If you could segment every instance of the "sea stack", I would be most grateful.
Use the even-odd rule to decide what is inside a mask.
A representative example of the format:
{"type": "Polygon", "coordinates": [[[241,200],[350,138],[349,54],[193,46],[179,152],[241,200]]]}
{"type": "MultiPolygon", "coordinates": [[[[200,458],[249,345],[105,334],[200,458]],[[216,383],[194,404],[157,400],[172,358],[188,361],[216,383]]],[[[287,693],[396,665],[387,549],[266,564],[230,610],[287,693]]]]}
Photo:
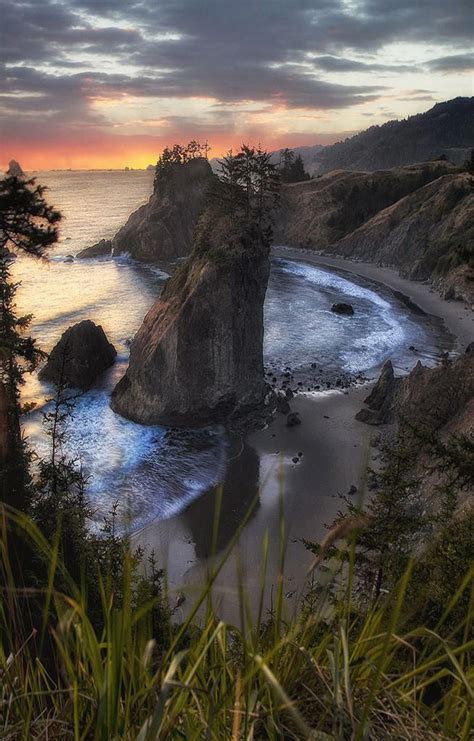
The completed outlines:
{"type": "Polygon", "coordinates": [[[89,320],[84,320],[66,329],[51,352],[46,364],[39,372],[40,379],[58,383],[63,383],[79,389],[86,390],[93,384],[97,377],[113,364],[117,354],[115,348],[108,340],[102,327],[89,320]]]}
{"type": "Polygon", "coordinates": [[[193,246],[193,236],[197,220],[204,208],[208,189],[215,177],[208,161],[203,157],[197,157],[184,163],[173,163],[158,171],[154,181],[153,192],[148,202],[132,213],[126,223],[111,240],[103,240],[81,251],[77,256],[81,258],[87,258],[110,254],[116,255],[127,253],[135,260],[143,262],[152,262],[162,259],[170,259],[189,255],[193,246]]]}
{"type": "Polygon", "coordinates": [[[10,177],[24,177],[24,173],[20,165],[15,159],[10,160],[8,169],[6,175],[10,177]]]}
{"type": "Polygon", "coordinates": [[[269,258],[270,244],[266,233],[254,222],[238,228],[224,217],[216,222],[212,214],[205,215],[201,221],[193,253],[166,284],[161,295],[148,313],[132,344],[129,368],[113,392],[112,408],[121,415],[143,424],[165,424],[175,426],[193,426],[227,420],[251,409],[263,402],[266,390],[263,367],[263,307],[270,267],[269,258]]]}

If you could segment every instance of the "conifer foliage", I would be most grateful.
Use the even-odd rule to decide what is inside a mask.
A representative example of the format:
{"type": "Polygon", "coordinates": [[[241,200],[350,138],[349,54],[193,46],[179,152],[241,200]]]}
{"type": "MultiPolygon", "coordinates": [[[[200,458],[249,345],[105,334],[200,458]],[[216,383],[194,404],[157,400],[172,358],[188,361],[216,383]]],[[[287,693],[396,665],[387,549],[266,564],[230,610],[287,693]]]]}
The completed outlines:
{"type": "Polygon", "coordinates": [[[35,180],[21,177],[7,177],[0,181],[0,404],[5,432],[5,440],[1,447],[2,471],[0,478],[0,490],[4,501],[13,499],[13,503],[20,504],[16,500],[21,497],[24,480],[24,465],[19,422],[20,405],[19,392],[25,372],[32,371],[43,356],[36,347],[34,339],[25,334],[31,319],[30,315],[18,316],[15,309],[15,297],[17,286],[11,277],[11,266],[16,253],[24,253],[37,258],[42,257],[47,249],[57,240],[57,225],[61,217],[59,212],[47,204],[44,198],[45,187],[36,184],[35,180]]]}

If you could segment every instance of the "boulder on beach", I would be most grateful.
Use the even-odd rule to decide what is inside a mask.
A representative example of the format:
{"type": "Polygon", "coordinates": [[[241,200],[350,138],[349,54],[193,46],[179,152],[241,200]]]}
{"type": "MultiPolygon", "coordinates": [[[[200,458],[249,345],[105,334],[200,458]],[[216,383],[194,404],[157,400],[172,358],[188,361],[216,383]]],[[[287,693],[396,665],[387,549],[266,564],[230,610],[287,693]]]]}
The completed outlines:
{"type": "Polygon", "coordinates": [[[67,329],[51,352],[46,364],[41,370],[39,374],[40,379],[58,383],[62,382],[73,387],[84,390],[90,387],[98,376],[113,364],[117,353],[114,347],[108,340],[102,327],[89,320],[83,320],[67,329]]]}
{"type": "Polygon", "coordinates": [[[347,303],[340,302],[342,303],[336,303],[332,305],[331,310],[332,312],[337,314],[351,316],[354,314],[354,310],[353,306],[347,303]]]}

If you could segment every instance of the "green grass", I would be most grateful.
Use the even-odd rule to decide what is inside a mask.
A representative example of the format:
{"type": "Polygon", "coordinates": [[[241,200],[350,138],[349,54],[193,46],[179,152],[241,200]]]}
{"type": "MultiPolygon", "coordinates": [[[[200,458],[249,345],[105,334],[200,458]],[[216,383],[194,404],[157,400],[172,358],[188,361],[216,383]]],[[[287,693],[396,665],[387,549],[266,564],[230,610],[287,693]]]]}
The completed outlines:
{"type": "Polygon", "coordinates": [[[24,515],[4,510],[0,561],[2,589],[0,611],[0,738],[16,739],[57,738],[92,739],[187,739],[355,739],[468,739],[474,719],[473,567],[468,569],[462,585],[456,590],[436,628],[405,626],[405,596],[412,574],[409,566],[393,596],[363,612],[357,611],[347,590],[328,610],[329,588],[320,590],[318,599],[302,609],[298,618],[286,622],[281,578],[273,614],[266,620],[260,607],[253,619],[242,588],[241,599],[245,631],[221,621],[212,606],[212,586],[228,554],[227,550],[182,625],[167,624],[164,638],[157,642],[151,631],[154,600],[137,609],[132,590],[132,555],[124,568],[119,601],[104,574],[99,574],[103,627],[98,632],[89,621],[85,589],[72,581],[61,565],[57,544],[49,545],[33,523],[24,515]],[[48,566],[48,584],[44,589],[23,591],[15,585],[7,545],[6,521],[48,566]],[[460,625],[446,628],[448,617],[466,590],[471,590],[470,607],[460,625]],[[29,602],[41,606],[35,628],[31,628],[29,602]]]}

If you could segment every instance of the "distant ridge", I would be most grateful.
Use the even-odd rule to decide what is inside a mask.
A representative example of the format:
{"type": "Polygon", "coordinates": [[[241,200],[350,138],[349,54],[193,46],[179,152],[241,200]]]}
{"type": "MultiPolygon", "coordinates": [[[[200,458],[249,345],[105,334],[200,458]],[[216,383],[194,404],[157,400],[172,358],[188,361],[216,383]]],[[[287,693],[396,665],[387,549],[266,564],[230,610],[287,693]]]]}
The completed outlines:
{"type": "Polygon", "coordinates": [[[308,169],[313,174],[321,174],[336,169],[372,171],[434,160],[444,155],[449,160],[456,164],[461,164],[468,158],[469,150],[474,147],[474,97],[460,97],[437,104],[427,112],[411,116],[403,121],[392,120],[381,126],[374,126],[341,142],[325,147],[314,155],[312,164],[308,169]]]}
{"type": "MultiPolygon", "coordinates": [[[[454,164],[461,165],[470,155],[470,149],[474,148],[474,97],[459,97],[449,101],[438,103],[425,113],[414,115],[402,120],[393,120],[381,125],[373,126],[340,142],[326,146],[319,144],[289,148],[302,157],[306,171],[312,175],[319,175],[334,170],[344,170],[371,171],[431,161],[444,157],[454,164]]],[[[214,158],[209,161],[214,172],[219,172],[219,158],[214,158]]],[[[280,150],[276,150],[273,154],[273,162],[278,162],[280,150]]]]}

